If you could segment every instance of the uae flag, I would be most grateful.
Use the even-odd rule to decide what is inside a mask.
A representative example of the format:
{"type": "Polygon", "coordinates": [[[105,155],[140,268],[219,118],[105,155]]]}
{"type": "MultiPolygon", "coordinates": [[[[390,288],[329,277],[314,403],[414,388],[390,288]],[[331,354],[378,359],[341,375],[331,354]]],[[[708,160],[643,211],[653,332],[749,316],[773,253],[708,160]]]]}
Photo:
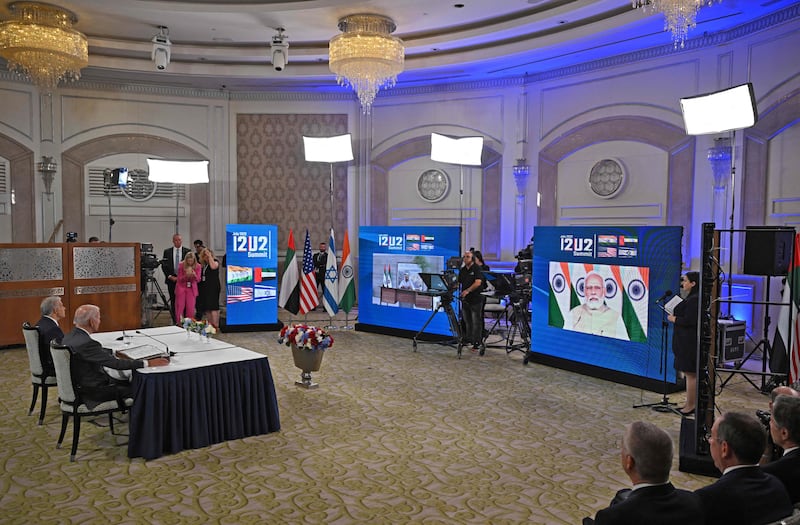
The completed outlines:
{"type": "Polygon", "coordinates": [[[282,277],[278,305],[285,310],[295,315],[299,312],[300,304],[300,290],[299,275],[295,253],[295,244],[293,236],[293,232],[290,228],[290,231],[285,259],[284,272],[282,277]]]}
{"type": "Polygon", "coordinates": [[[340,281],[339,286],[340,294],[339,307],[348,314],[355,304],[356,296],[354,277],[354,273],[350,251],[348,231],[345,231],[343,246],[342,262],[340,272],[340,281]]]}
{"type": "Polygon", "coordinates": [[[785,365],[781,366],[780,361],[788,357],[788,385],[794,385],[800,378],[800,317],[798,313],[800,309],[800,234],[796,234],[794,242],[793,258],[790,263],[787,277],[783,288],[781,300],[784,304],[781,308],[773,345],[773,357],[770,368],[774,373],[785,370],[785,365]]]}

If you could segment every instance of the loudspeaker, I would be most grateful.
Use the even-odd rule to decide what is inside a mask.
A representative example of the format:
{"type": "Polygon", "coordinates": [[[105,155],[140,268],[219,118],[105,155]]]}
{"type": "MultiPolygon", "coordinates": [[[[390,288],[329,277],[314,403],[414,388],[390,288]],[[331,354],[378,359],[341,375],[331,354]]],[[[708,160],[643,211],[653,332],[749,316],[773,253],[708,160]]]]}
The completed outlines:
{"type": "Polygon", "coordinates": [[[745,240],[744,265],[743,274],[771,276],[787,275],[792,254],[792,250],[795,232],[794,228],[773,226],[747,226],[745,240]]]}

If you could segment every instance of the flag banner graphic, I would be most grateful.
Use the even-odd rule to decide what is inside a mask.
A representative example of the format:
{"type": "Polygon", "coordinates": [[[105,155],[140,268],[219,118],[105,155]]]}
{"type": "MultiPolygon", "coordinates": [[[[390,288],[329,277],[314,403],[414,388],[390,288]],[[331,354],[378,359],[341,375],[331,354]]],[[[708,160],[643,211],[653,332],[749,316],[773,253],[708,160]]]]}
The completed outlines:
{"type": "Polygon", "coordinates": [[[800,315],[800,254],[800,234],[796,234],[794,241],[794,250],[782,292],[781,302],[785,304],[781,307],[773,345],[773,358],[770,363],[771,372],[780,373],[786,372],[785,361],[788,357],[788,383],[790,387],[800,380],[800,315]]]}

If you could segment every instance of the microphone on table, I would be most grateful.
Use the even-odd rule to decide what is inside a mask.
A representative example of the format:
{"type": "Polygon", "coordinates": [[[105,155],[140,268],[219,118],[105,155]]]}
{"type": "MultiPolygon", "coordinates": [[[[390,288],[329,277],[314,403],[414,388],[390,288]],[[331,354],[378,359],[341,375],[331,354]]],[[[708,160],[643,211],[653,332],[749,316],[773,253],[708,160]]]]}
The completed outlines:
{"type": "Polygon", "coordinates": [[[670,290],[666,290],[662,296],[654,302],[658,303],[662,302],[672,295],[673,295],[673,292],[670,290]]]}
{"type": "Polygon", "coordinates": [[[163,345],[164,345],[166,355],[170,357],[171,357],[177,354],[176,353],[169,350],[168,345],[162,341],[139,330],[136,330],[136,333],[142,335],[151,339],[163,345]]]}
{"type": "Polygon", "coordinates": [[[127,336],[124,329],[122,329],[122,335],[116,338],[117,341],[120,341],[125,340],[125,339],[127,336]]]}

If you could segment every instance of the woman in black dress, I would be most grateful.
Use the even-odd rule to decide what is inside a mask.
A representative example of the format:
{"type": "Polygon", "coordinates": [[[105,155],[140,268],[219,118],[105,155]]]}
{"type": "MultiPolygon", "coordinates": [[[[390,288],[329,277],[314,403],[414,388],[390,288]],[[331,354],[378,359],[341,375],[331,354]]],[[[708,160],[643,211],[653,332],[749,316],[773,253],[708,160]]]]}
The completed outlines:
{"type": "Polygon", "coordinates": [[[673,339],[674,367],[679,371],[683,372],[686,380],[686,403],[679,411],[684,416],[689,416],[694,413],[696,406],[697,382],[696,364],[698,349],[698,339],[697,335],[699,298],[699,272],[690,271],[681,277],[681,289],[689,294],[675,307],[673,314],[668,316],[668,320],[674,324],[673,339]]]}
{"type": "Polygon", "coordinates": [[[205,314],[207,321],[219,331],[219,297],[221,289],[219,277],[219,272],[220,264],[210,249],[204,248],[201,252],[200,258],[201,266],[201,278],[199,283],[198,308],[198,315],[205,314]]]}

